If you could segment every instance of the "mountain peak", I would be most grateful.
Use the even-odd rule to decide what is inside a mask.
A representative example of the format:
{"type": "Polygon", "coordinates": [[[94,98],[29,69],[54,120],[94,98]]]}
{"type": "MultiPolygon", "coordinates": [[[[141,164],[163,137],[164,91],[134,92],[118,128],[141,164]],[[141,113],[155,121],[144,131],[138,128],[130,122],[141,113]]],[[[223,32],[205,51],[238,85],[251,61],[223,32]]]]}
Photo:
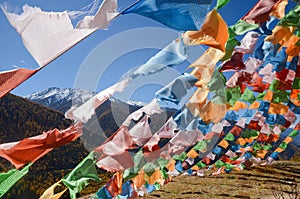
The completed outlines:
{"type": "MultiPolygon", "coordinates": [[[[29,95],[25,96],[25,98],[35,102],[54,109],[63,112],[67,111],[70,107],[75,105],[79,106],[94,96],[97,93],[87,90],[83,89],[71,88],[62,88],[52,87],[42,91],[33,93],[29,95]]],[[[116,104],[125,103],[132,106],[140,107],[145,105],[147,103],[136,101],[130,100],[126,102],[123,101],[113,97],[112,98],[111,96],[110,101],[116,103],[116,104]]]]}

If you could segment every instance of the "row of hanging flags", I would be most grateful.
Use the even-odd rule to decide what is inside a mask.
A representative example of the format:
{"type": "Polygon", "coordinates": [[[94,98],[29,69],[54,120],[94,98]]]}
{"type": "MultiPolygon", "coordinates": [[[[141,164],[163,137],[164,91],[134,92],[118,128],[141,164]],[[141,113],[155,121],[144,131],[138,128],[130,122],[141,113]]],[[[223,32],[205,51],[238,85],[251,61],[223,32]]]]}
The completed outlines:
{"type": "Polygon", "coordinates": [[[218,0],[214,9],[210,10],[211,0],[162,1],[154,0],[141,0],[119,13],[116,0],[104,0],[95,16],[85,16],[74,28],[67,12],[45,12],[38,8],[25,5],[21,15],[8,12],[5,7],[1,7],[9,21],[21,36],[25,46],[41,67],[34,70],[22,69],[0,72],[0,98],[9,92],[83,39],[99,29],[106,29],[111,21],[119,16],[134,13],[156,20],[167,26],[185,32],[141,66],[125,75],[120,81],[99,93],[81,106],[72,108],[64,115],[75,122],[70,127],[64,130],[55,129],[17,142],[0,144],[0,156],[10,161],[17,168],[0,174],[0,198],[19,180],[28,173],[31,165],[53,149],[71,142],[83,134],[82,129],[95,113],[95,109],[117,92],[122,92],[131,80],[139,76],[151,75],[184,62],[188,57],[188,46],[205,44],[209,48],[187,68],[192,68],[191,73],[185,72],[156,93],[154,99],[148,104],[128,116],[118,130],[102,144],[96,148],[66,176],[46,190],[40,198],[47,199],[59,199],[68,188],[72,199],[87,185],[89,180],[100,181],[95,166],[116,174],[94,195],[99,198],[135,198],[151,192],[170,182],[172,177],[185,173],[202,176],[208,169],[215,175],[245,168],[255,165],[268,165],[275,161],[299,133],[300,127],[297,117],[300,112],[300,4],[284,0],[259,0],[252,9],[232,26],[228,26],[217,10],[228,4],[230,0],[218,0]],[[156,132],[151,132],[149,121],[157,113],[164,111],[162,104],[166,103],[179,105],[192,88],[196,90],[184,105],[156,132]],[[67,188],[59,193],[55,193],[55,188],[63,183],[67,188]],[[288,2],[296,6],[286,13],[285,9],[288,2]],[[285,139],[278,139],[286,135],[285,139]]]}

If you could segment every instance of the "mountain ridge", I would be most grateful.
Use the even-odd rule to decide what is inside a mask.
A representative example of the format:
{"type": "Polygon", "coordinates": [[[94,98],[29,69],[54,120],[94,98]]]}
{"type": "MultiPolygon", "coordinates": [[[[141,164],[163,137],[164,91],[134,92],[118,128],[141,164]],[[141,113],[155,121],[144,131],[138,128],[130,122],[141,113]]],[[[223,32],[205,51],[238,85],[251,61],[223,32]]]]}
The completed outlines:
{"type": "MultiPolygon", "coordinates": [[[[24,97],[25,98],[29,100],[43,105],[48,107],[62,112],[66,112],[67,110],[73,106],[79,106],[97,94],[98,93],[88,90],[84,89],[72,88],[65,88],[51,87],[42,91],[36,92],[35,92],[24,97]]],[[[125,102],[119,99],[112,97],[111,96],[110,101],[118,103],[120,102],[125,103],[129,104],[128,105],[141,107],[147,104],[144,102],[139,101],[129,100],[125,102]]]]}

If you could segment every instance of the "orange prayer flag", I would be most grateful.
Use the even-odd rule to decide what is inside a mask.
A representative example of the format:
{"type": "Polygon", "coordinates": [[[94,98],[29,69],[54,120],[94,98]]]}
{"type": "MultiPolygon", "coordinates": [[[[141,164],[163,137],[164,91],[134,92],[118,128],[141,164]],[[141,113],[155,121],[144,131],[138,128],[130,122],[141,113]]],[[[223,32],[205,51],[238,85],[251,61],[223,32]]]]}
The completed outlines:
{"type": "Polygon", "coordinates": [[[143,170],[142,170],[137,174],[139,175],[135,176],[132,180],[134,184],[137,188],[140,188],[146,183],[145,178],[145,174],[143,170]]]}
{"type": "Polygon", "coordinates": [[[300,99],[298,97],[300,94],[300,89],[292,89],[290,96],[290,101],[297,106],[300,106],[300,99]]]}
{"type": "Polygon", "coordinates": [[[198,169],[200,168],[196,165],[195,164],[192,168],[191,166],[191,170],[196,171],[200,170],[198,169]]]}
{"type": "Polygon", "coordinates": [[[238,144],[242,146],[243,146],[247,143],[246,142],[244,138],[238,138],[236,142],[238,144]]]}
{"type": "Polygon", "coordinates": [[[235,105],[228,110],[240,111],[238,110],[243,109],[244,109],[248,107],[246,103],[238,101],[234,104],[235,105]]]}
{"type": "Polygon", "coordinates": [[[276,103],[271,103],[269,109],[268,113],[273,114],[285,114],[289,111],[288,110],[289,107],[281,103],[275,104],[276,103]]]}
{"type": "Polygon", "coordinates": [[[153,185],[154,184],[160,180],[161,178],[162,180],[162,175],[160,170],[155,170],[153,174],[151,176],[145,175],[145,179],[148,183],[153,185]]]}
{"type": "Polygon", "coordinates": [[[265,101],[271,102],[273,97],[273,92],[271,90],[267,90],[267,91],[264,97],[263,98],[264,102],[265,101]]]}
{"type": "Polygon", "coordinates": [[[194,116],[196,116],[200,114],[201,110],[205,104],[206,100],[207,97],[209,92],[208,88],[204,87],[200,88],[198,88],[194,94],[190,97],[189,101],[186,106],[192,112],[194,116]]]}
{"type": "Polygon", "coordinates": [[[300,89],[293,89],[291,90],[290,99],[298,99],[298,97],[300,93],[300,89]]]}
{"type": "Polygon", "coordinates": [[[105,185],[107,190],[110,194],[110,195],[114,197],[117,196],[117,195],[122,193],[122,182],[123,172],[116,172],[110,181],[105,185]]]}
{"type": "Polygon", "coordinates": [[[274,5],[270,14],[270,16],[274,16],[279,19],[282,19],[285,15],[285,10],[287,3],[288,5],[288,0],[280,0],[282,1],[277,1],[275,5],[274,5]]]}
{"type": "Polygon", "coordinates": [[[224,148],[225,150],[229,145],[229,143],[225,140],[223,138],[223,141],[222,139],[218,145],[224,148]]]}
{"type": "Polygon", "coordinates": [[[288,61],[291,61],[293,57],[298,56],[300,52],[300,46],[297,46],[296,43],[300,41],[300,37],[296,36],[297,35],[292,35],[289,39],[283,46],[287,47],[286,52],[288,56],[288,61]]]}
{"type": "Polygon", "coordinates": [[[291,137],[286,137],[283,142],[287,144],[293,141],[293,138],[291,137]]]}
{"type": "Polygon", "coordinates": [[[224,117],[226,113],[227,109],[227,105],[225,104],[216,104],[210,101],[210,102],[207,103],[200,112],[200,116],[204,122],[208,123],[210,122],[217,123],[221,121],[224,117]]]}
{"type": "Polygon", "coordinates": [[[250,106],[249,109],[258,109],[260,105],[260,102],[258,101],[253,102],[250,106]]]}
{"type": "Polygon", "coordinates": [[[192,148],[187,154],[187,157],[191,158],[195,159],[194,158],[198,157],[199,154],[192,148]]]}
{"type": "Polygon", "coordinates": [[[288,41],[291,36],[292,36],[295,29],[294,27],[280,26],[276,26],[272,31],[272,35],[267,36],[265,39],[265,41],[268,41],[273,43],[274,44],[278,44],[282,45],[288,41]]]}
{"type": "Polygon", "coordinates": [[[187,43],[191,45],[195,45],[204,44],[209,46],[220,50],[224,52],[225,50],[225,45],[227,41],[228,37],[228,29],[227,25],[221,16],[216,10],[212,10],[208,15],[203,25],[199,31],[187,31],[183,36],[187,43]]]}
{"type": "Polygon", "coordinates": [[[166,166],[166,168],[170,171],[174,171],[175,168],[175,164],[177,162],[173,159],[172,158],[166,166]]]}
{"type": "Polygon", "coordinates": [[[262,159],[263,159],[268,152],[267,150],[259,150],[258,152],[257,150],[256,156],[262,159]]]}
{"type": "Polygon", "coordinates": [[[253,139],[251,138],[245,138],[246,143],[252,143],[253,139]]]}
{"type": "Polygon", "coordinates": [[[225,54],[221,51],[215,48],[208,48],[196,61],[189,66],[189,68],[193,68],[206,67],[210,69],[212,75],[214,68],[216,64],[224,55],[225,54]]]}
{"type": "Polygon", "coordinates": [[[279,147],[273,152],[276,152],[280,153],[284,151],[285,149],[279,147]]]}

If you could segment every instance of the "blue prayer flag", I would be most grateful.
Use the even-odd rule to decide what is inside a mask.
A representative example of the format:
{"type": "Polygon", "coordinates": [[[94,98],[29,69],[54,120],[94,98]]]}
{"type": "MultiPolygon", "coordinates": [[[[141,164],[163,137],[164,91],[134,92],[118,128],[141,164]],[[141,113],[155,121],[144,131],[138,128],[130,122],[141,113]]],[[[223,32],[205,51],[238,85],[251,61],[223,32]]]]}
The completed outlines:
{"type": "Polygon", "coordinates": [[[121,14],[135,13],[152,19],[157,21],[165,25],[178,30],[185,30],[183,31],[192,30],[199,30],[203,23],[210,9],[212,1],[210,0],[140,0],[122,12],[121,14]]]}
{"type": "Polygon", "coordinates": [[[156,97],[162,101],[167,101],[172,102],[176,104],[179,104],[181,100],[193,86],[198,80],[198,79],[194,77],[194,76],[187,73],[184,73],[178,77],[173,81],[169,84],[155,93],[156,97]]]}

